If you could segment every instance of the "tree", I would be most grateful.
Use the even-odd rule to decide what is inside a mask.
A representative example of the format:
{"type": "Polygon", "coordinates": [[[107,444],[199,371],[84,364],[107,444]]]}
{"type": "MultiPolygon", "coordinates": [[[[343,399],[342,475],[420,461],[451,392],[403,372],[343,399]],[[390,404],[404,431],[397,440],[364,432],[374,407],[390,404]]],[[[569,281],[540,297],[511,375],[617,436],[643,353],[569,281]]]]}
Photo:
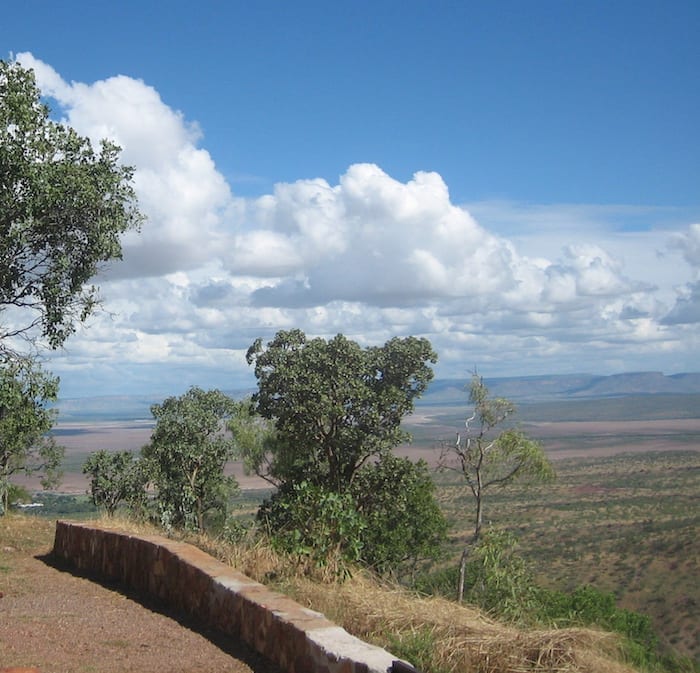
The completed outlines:
{"type": "Polygon", "coordinates": [[[370,458],[384,455],[409,437],[400,427],[401,419],[413,410],[414,399],[422,394],[434,374],[428,363],[435,363],[437,358],[428,340],[413,337],[392,339],[383,346],[364,348],[340,334],[328,341],[318,338],[308,340],[302,330],[280,331],[265,349],[258,338],[247,352],[248,364],[255,363],[255,375],[258,381],[258,391],[252,398],[255,411],[275,424],[276,440],[270,447],[268,477],[276,483],[308,481],[340,494],[349,488],[357,472],[370,458]]]}
{"type": "Polygon", "coordinates": [[[259,339],[248,350],[248,363],[254,362],[259,391],[252,397],[252,410],[271,423],[272,428],[259,424],[248,434],[253,441],[243,443],[246,464],[279,488],[262,506],[258,516],[287,549],[305,550],[321,564],[331,564],[339,557],[346,561],[361,561],[381,572],[392,571],[409,559],[434,553],[445,525],[433,496],[432,482],[418,466],[392,457],[391,450],[410,436],[400,428],[402,418],[413,410],[414,400],[423,393],[433,374],[429,365],[437,360],[428,340],[413,337],[392,339],[383,346],[364,348],[340,334],[328,341],[318,338],[308,340],[301,330],[280,331],[264,349],[259,339]]]}
{"type": "Polygon", "coordinates": [[[131,511],[145,512],[146,502],[146,487],[149,480],[149,474],[143,460],[138,460],[132,451],[110,452],[101,450],[91,454],[83,466],[82,473],[90,476],[90,491],[93,504],[105,510],[108,516],[112,516],[121,503],[126,502],[131,511]]]}
{"type": "Polygon", "coordinates": [[[165,524],[200,530],[204,529],[206,514],[213,510],[220,513],[226,510],[230,498],[237,489],[237,480],[224,474],[224,466],[234,456],[235,442],[226,431],[225,423],[236,413],[238,403],[218,390],[205,391],[193,386],[187,393],[179,397],[169,397],[161,404],[155,404],[151,408],[156,424],[149,444],[143,448],[143,456],[151,462],[161,518],[165,524]]]}
{"type": "Polygon", "coordinates": [[[57,445],[53,437],[48,435],[53,423],[56,411],[47,405],[56,399],[59,380],[49,375],[31,359],[24,358],[0,365],[0,514],[7,510],[11,476],[19,473],[40,475],[43,488],[49,488],[57,484],[61,477],[60,467],[64,452],[63,447],[57,445]]]}
{"type": "Polygon", "coordinates": [[[121,257],[120,235],[138,226],[141,220],[132,184],[133,169],[118,164],[120,148],[105,140],[97,153],[88,139],[81,137],[72,128],[49,119],[49,110],[43,103],[32,72],[15,63],[0,61],[0,356],[5,359],[18,353],[17,338],[23,338],[35,347],[42,338],[53,348],[59,347],[75,329],[77,322],[85,320],[96,307],[97,289],[86,284],[106,262],[121,257]]]}
{"type": "Polygon", "coordinates": [[[554,470],[539,444],[528,438],[525,434],[513,427],[497,430],[515,411],[515,405],[507,399],[491,397],[482,377],[475,373],[472,378],[470,389],[470,403],[474,405],[473,413],[465,422],[464,436],[458,433],[456,442],[444,445],[440,461],[440,468],[458,471],[463,476],[475,500],[474,531],[470,541],[466,544],[461,556],[458,595],[460,602],[463,597],[466,566],[470,548],[478,542],[482,531],[484,498],[487,491],[495,487],[504,487],[517,481],[547,481],[554,478],[554,470]]]}
{"type": "Polygon", "coordinates": [[[338,493],[329,490],[322,486],[304,480],[300,482],[285,482],[280,488],[261,504],[258,513],[258,519],[266,529],[274,546],[298,557],[305,557],[317,566],[338,575],[346,573],[346,563],[356,563],[362,560],[362,532],[367,523],[358,511],[352,496],[349,492],[338,493]]]}

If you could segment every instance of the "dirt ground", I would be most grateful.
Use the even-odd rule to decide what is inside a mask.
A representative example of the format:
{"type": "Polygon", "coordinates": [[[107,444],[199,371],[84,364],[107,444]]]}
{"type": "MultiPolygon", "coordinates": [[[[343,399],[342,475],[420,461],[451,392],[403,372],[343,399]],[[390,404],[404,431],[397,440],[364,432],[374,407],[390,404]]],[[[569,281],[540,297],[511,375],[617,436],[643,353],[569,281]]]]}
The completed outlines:
{"type": "Polygon", "coordinates": [[[46,555],[47,549],[19,549],[3,541],[0,529],[0,668],[15,666],[37,667],[41,673],[129,673],[133,672],[172,673],[281,673],[278,669],[241,643],[201,628],[197,624],[165,610],[159,605],[140,602],[136,596],[122,593],[115,588],[97,583],[55,567],[46,555]]]}

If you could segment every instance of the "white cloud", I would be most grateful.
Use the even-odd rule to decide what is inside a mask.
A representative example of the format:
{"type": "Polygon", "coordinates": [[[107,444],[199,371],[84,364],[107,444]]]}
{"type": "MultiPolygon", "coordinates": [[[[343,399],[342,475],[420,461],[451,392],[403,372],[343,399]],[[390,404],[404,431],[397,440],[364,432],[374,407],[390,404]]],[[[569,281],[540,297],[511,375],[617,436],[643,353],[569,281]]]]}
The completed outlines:
{"type": "Polygon", "coordinates": [[[113,77],[90,84],[64,81],[55,70],[29,53],[17,54],[18,62],[34,69],[39,87],[60,105],[64,120],[97,146],[102,139],[112,140],[122,147],[122,161],[136,167],[134,182],[141,208],[148,218],[139,233],[131,232],[124,239],[124,261],[112,268],[107,277],[134,277],[155,276],[180,270],[197,268],[212,258],[225,242],[226,237],[221,227],[224,214],[233,204],[229,187],[207,151],[195,146],[201,135],[196,124],[186,122],[183,115],[165,104],[155,89],[141,81],[124,76],[113,77]]]}
{"type": "Polygon", "coordinates": [[[687,263],[691,265],[695,270],[700,270],[700,222],[689,226],[687,231],[674,234],[669,241],[669,248],[673,250],[679,250],[682,254],[687,263]]]}
{"type": "Polygon", "coordinates": [[[672,250],[680,251],[686,262],[690,265],[695,280],[676,287],[677,298],[674,305],[662,321],[664,325],[700,325],[700,224],[692,224],[683,232],[675,233],[669,240],[668,247],[672,250]]]}
{"type": "Polygon", "coordinates": [[[19,55],[22,64],[34,66],[40,86],[60,104],[62,116],[82,134],[97,139],[107,135],[123,146],[123,160],[135,166],[135,186],[148,221],[141,232],[124,238],[124,258],[101,281],[105,310],[53,357],[53,367],[64,374],[64,385],[80,387],[75,372],[86,372],[85,381],[99,380],[98,371],[104,372],[103,388],[159,390],[164,386],[221,385],[252,381],[243,353],[256,337],[270,338],[279,329],[299,327],[312,334],[328,336],[342,332],[364,344],[377,343],[396,335],[427,335],[440,355],[440,375],[466,376],[476,366],[489,375],[587,370],[600,373],[621,368],[691,369],[698,356],[700,225],[670,225],[669,212],[620,206],[481,204],[465,207],[453,203],[443,178],[435,172],[418,172],[406,183],[395,179],[373,164],[352,164],[334,185],[321,178],[276,185],[272,193],[250,199],[236,198],[202,143],[199,129],[160,98],[157,90],[141,81],[118,75],[92,84],[66,82],[51,67],[28,54],[19,55]],[[676,263],[679,251],[690,267],[676,263]]]}

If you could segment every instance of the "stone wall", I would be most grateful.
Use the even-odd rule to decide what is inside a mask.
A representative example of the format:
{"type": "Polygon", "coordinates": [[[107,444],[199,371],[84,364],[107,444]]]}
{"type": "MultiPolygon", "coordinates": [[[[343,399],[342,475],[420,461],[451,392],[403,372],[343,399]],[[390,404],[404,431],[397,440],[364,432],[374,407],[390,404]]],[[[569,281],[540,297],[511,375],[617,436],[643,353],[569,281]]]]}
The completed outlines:
{"type": "Polygon", "coordinates": [[[399,671],[414,670],[383,649],[368,644],[352,636],[319,613],[304,608],[284,595],[274,592],[191,545],[158,536],[137,536],[106,527],[57,521],[53,554],[56,558],[80,571],[154,597],[176,610],[187,613],[225,634],[242,641],[289,673],[391,673],[395,660],[399,671]]]}

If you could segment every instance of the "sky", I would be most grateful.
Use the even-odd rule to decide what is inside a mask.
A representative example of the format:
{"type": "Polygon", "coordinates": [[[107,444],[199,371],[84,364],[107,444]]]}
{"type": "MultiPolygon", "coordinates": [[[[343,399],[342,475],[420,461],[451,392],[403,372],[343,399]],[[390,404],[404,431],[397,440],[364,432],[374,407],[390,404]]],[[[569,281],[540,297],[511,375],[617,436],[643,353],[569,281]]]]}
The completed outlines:
{"type": "Polygon", "coordinates": [[[278,330],[297,328],[326,339],[340,332],[364,345],[380,345],[395,336],[426,336],[439,356],[435,376],[468,379],[474,368],[487,377],[577,373],[607,374],[655,370],[668,374],[700,370],[700,4],[695,0],[559,0],[294,2],[102,2],[25,0],[4,6],[0,30],[0,57],[32,68],[54,116],[96,143],[106,136],[122,146],[121,161],[135,168],[134,184],[146,223],[123,238],[123,258],[99,275],[103,309],[47,360],[47,367],[61,378],[61,397],[182,394],[191,385],[232,390],[256,385],[244,354],[255,338],[271,339],[278,330]]]}

